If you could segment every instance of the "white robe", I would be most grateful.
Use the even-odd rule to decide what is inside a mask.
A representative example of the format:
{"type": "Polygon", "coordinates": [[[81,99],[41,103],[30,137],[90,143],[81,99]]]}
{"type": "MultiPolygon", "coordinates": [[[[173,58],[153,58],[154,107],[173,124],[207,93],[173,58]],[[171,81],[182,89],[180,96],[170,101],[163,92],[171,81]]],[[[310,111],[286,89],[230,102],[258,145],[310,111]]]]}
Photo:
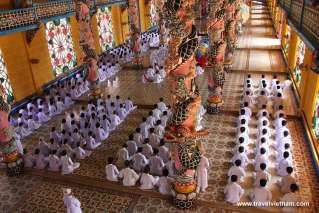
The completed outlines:
{"type": "Polygon", "coordinates": [[[126,142],[127,146],[128,146],[127,149],[129,153],[130,157],[131,156],[135,154],[137,150],[137,146],[134,140],[130,140],[126,142]]]}
{"type": "Polygon", "coordinates": [[[24,162],[24,166],[28,168],[32,168],[35,164],[35,159],[33,155],[29,154],[24,154],[26,155],[23,155],[24,162]]]}
{"type": "Polygon", "coordinates": [[[80,163],[77,162],[75,163],[74,164],[70,157],[66,155],[67,156],[62,156],[61,159],[61,164],[62,166],[61,171],[62,175],[69,174],[73,173],[73,172],[75,169],[79,168],[80,164],[80,163]]]}
{"type": "Polygon", "coordinates": [[[118,151],[116,156],[117,158],[117,165],[120,167],[124,167],[124,163],[125,161],[130,159],[128,150],[127,149],[123,147],[124,148],[122,148],[118,151]]]}
{"type": "Polygon", "coordinates": [[[81,204],[79,200],[72,195],[65,195],[63,199],[64,201],[64,203],[67,209],[67,213],[82,213],[81,206],[81,204]]]}
{"type": "Polygon", "coordinates": [[[108,164],[107,166],[106,164],[105,170],[106,174],[106,178],[108,181],[112,181],[117,182],[118,180],[119,172],[116,166],[112,164],[108,164]]]}
{"type": "Polygon", "coordinates": [[[166,195],[171,195],[172,193],[172,184],[174,181],[174,179],[169,177],[167,177],[161,176],[163,177],[159,177],[159,178],[156,185],[158,186],[158,190],[161,194],[166,195]]]}
{"type": "Polygon", "coordinates": [[[60,170],[61,162],[58,156],[54,155],[49,155],[48,159],[47,157],[48,165],[48,170],[53,171],[58,171],[60,170]]]}
{"type": "Polygon", "coordinates": [[[240,201],[241,198],[244,193],[244,191],[239,184],[235,183],[231,183],[227,184],[224,190],[225,195],[226,197],[226,201],[232,204],[234,204],[240,201]]]}
{"type": "Polygon", "coordinates": [[[208,186],[208,170],[210,165],[209,164],[209,160],[204,156],[202,156],[199,164],[197,168],[197,186],[199,191],[205,191],[208,186]]]}
{"type": "Polygon", "coordinates": [[[153,149],[151,145],[147,143],[148,144],[143,144],[143,150],[142,153],[146,156],[144,157],[150,158],[153,153],[153,149]]]}
{"type": "Polygon", "coordinates": [[[291,192],[290,191],[290,185],[294,183],[296,183],[296,182],[295,178],[290,175],[289,175],[282,177],[280,182],[279,183],[280,189],[283,194],[291,192]]]}
{"type": "Polygon", "coordinates": [[[270,191],[265,187],[255,187],[251,193],[250,195],[250,199],[254,202],[270,202],[272,198],[272,195],[270,191]]]}
{"type": "Polygon", "coordinates": [[[140,127],[142,136],[144,138],[148,138],[149,131],[148,133],[149,128],[149,124],[146,122],[142,122],[144,123],[141,123],[139,127],[140,127]]]}
{"type": "Polygon", "coordinates": [[[95,141],[95,140],[91,135],[90,138],[88,138],[86,145],[86,146],[89,150],[93,150],[95,149],[100,145],[102,144],[100,143],[95,141]]]}
{"type": "Polygon", "coordinates": [[[35,168],[38,169],[44,169],[47,165],[48,162],[47,161],[45,157],[43,156],[45,155],[39,154],[37,155],[35,155],[35,168]]]}
{"type": "Polygon", "coordinates": [[[151,148],[156,148],[158,147],[160,143],[160,139],[158,135],[154,133],[151,133],[149,136],[149,144],[153,147],[151,148]]]}
{"type": "Polygon", "coordinates": [[[136,132],[135,134],[134,132],[134,140],[139,148],[140,147],[143,145],[143,139],[142,134],[136,132]]]}
{"type": "Polygon", "coordinates": [[[120,171],[119,176],[121,178],[123,178],[123,185],[126,186],[134,186],[139,178],[139,175],[132,169],[128,168],[125,168],[120,171]]]}
{"type": "Polygon", "coordinates": [[[133,167],[135,171],[140,172],[142,172],[144,168],[148,163],[148,159],[141,153],[137,153],[133,155],[132,159],[133,163],[133,167]]]}
{"type": "MultiPolygon", "coordinates": [[[[239,178],[238,179],[240,182],[244,180],[243,179],[246,175],[246,173],[244,169],[240,166],[232,166],[228,171],[228,177],[232,177],[230,176],[235,175],[239,178]]],[[[230,182],[230,179],[229,180],[230,182]]]]}
{"type": "Polygon", "coordinates": [[[158,177],[155,176],[155,177],[149,174],[143,173],[142,173],[140,181],[140,189],[145,190],[149,190],[154,188],[158,180],[158,177]]]}
{"type": "Polygon", "coordinates": [[[271,175],[266,171],[259,170],[261,171],[256,172],[255,176],[254,185],[256,187],[260,186],[260,180],[262,179],[266,179],[268,183],[270,181],[271,175]]]}
{"type": "Polygon", "coordinates": [[[50,116],[49,118],[44,112],[38,112],[37,117],[38,117],[38,121],[41,123],[45,123],[50,120],[50,116]]]}
{"type": "Polygon", "coordinates": [[[72,151],[74,151],[76,158],[80,160],[83,159],[84,159],[89,156],[90,156],[91,152],[92,151],[86,150],[85,150],[81,147],[77,147],[72,151]]]}
{"type": "Polygon", "coordinates": [[[160,176],[162,175],[162,171],[164,166],[165,165],[163,161],[160,156],[155,155],[157,156],[154,156],[150,157],[149,161],[150,165],[150,173],[156,175],[160,176]]]}
{"type": "Polygon", "coordinates": [[[288,166],[291,166],[292,168],[292,162],[287,159],[284,159],[280,161],[277,167],[277,174],[280,176],[287,176],[288,174],[286,170],[288,166]]]}

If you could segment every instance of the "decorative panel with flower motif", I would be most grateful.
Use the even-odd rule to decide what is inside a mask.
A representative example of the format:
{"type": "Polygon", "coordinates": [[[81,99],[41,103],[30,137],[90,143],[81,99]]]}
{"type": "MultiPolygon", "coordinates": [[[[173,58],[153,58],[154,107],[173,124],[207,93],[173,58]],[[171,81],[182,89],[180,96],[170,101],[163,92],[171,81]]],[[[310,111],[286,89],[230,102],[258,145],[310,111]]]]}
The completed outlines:
{"type": "Polygon", "coordinates": [[[0,49],[0,92],[2,97],[4,97],[9,104],[12,104],[14,101],[14,99],[12,87],[10,81],[8,77],[8,75],[2,52],[0,49]]]}
{"type": "Polygon", "coordinates": [[[112,18],[111,9],[107,7],[103,7],[105,8],[100,8],[97,10],[97,14],[96,16],[98,25],[99,37],[100,44],[103,52],[114,47],[115,46],[113,33],[112,30],[112,18]]]}

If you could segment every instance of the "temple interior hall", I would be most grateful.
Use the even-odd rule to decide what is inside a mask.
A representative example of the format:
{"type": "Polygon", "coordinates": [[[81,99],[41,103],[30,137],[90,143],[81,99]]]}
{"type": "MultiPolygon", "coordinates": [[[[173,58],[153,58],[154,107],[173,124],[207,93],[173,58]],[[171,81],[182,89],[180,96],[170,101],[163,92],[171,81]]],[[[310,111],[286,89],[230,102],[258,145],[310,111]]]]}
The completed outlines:
{"type": "Polygon", "coordinates": [[[272,213],[287,212],[314,213],[319,211],[319,0],[79,0],[0,0],[0,213],[33,213],[130,212],[147,212],[272,213]]]}

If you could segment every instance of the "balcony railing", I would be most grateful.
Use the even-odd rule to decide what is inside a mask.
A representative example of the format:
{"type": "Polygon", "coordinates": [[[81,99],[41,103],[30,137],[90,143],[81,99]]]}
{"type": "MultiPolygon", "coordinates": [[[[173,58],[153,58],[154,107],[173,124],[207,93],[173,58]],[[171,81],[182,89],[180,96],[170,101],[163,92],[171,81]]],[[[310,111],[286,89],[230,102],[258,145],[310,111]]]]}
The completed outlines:
{"type": "MultiPolygon", "coordinates": [[[[33,4],[32,7],[19,9],[0,11],[0,35],[8,34],[12,32],[23,31],[36,28],[39,22],[44,22],[51,19],[55,19],[59,17],[64,17],[71,16],[75,14],[75,10],[76,4],[74,0],[61,0],[45,1],[43,0],[33,4]]],[[[98,7],[110,6],[116,4],[125,4],[128,2],[125,0],[93,0],[89,6],[92,11],[96,11],[98,7]]]]}
{"type": "Polygon", "coordinates": [[[307,43],[311,44],[312,48],[318,50],[319,48],[319,10],[306,3],[305,0],[279,0],[278,2],[280,7],[285,10],[286,13],[289,20],[304,38],[307,39],[307,43]]]}

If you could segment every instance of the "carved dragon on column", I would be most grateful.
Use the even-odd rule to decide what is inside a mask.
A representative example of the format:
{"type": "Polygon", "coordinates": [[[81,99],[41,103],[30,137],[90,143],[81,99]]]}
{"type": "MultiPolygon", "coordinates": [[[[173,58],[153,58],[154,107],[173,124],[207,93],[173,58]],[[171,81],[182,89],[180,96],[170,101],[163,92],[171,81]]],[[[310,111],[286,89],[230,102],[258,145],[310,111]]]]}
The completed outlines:
{"type": "Polygon", "coordinates": [[[207,31],[210,41],[210,48],[208,52],[208,61],[209,65],[208,80],[208,95],[206,108],[208,113],[218,113],[223,103],[222,94],[222,90],[224,83],[225,79],[224,66],[224,58],[225,54],[226,46],[223,35],[225,27],[225,19],[224,21],[225,13],[225,2],[222,0],[217,1],[210,1],[210,13],[208,17],[207,26],[207,31]]]}
{"type": "Polygon", "coordinates": [[[7,167],[7,174],[10,176],[16,176],[20,175],[23,171],[24,166],[23,162],[23,158],[20,155],[18,151],[16,141],[14,137],[14,131],[12,127],[10,125],[8,119],[9,113],[11,109],[10,110],[10,106],[5,100],[4,95],[1,95],[0,98],[0,150],[2,154],[3,160],[7,167]]]}
{"type": "Polygon", "coordinates": [[[134,54],[134,64],[140,66],[141,64],[140,53],[141,47],[141,43],[140,38],[141,40],[140,34],[139,9],[139,5],[138,7],[139,1],[137,0],[128,0],[128,14],[129,24],[130,36],[130,40],[131,48],[134,54]]]}
{"type": "Polygon", "coordinates": [[[87,0],[78,0],[76,7],[76,17],[78,22],[80,34],[80,45],[84,54],[83,63],[86,67],[87,71],[86,78],[90,83],[90,97],[94,99],[100,97],[101,93],[99,86],[99,82],[97,64],[98,57],[95,50],[93,34],[92,32],[90,10],[87,4],[87,0]]]}
{"type": "Polygon", "coordinates": [[[208,134],[207,130],[196,131],[196,123],[201,103],[201,98],[194,80],[195,76],[195,62],[194,53],[198,45],[198,41],[197,37],[196,28],[193,21],[193,10],[194,2],[185,0],[167,0],[164,4],[162,13],[165,18],[166,26],[169,34],[168,48],[169,46],[169,55],[165,67],[170,79],[171,102],[173,114],[168,124],[165,134],[165,140],[171,143],[171,156],[175,163],[175,167],[177,172],[177,176],[174,183],[174,199],[175,205],[179,208],[186,209],[192,207],[197,197],[196,188],[195,171],[200,161],[203,150],[201,144],[200,139],[208,134]]]}

